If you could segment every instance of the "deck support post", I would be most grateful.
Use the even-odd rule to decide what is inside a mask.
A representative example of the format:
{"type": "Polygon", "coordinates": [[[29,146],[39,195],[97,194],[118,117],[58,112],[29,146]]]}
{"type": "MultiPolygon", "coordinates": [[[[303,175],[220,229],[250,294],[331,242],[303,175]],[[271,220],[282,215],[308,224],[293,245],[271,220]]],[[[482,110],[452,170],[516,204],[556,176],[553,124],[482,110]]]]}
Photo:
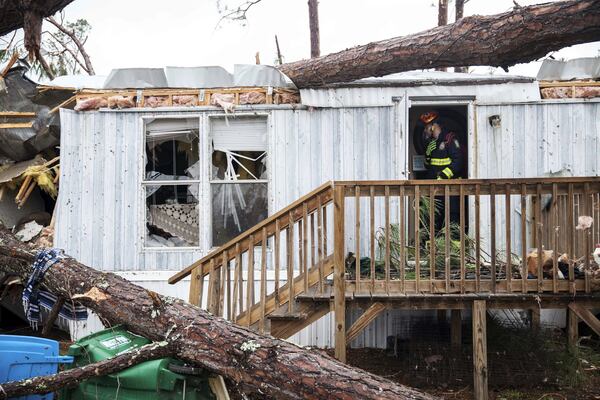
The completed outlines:
{"type": "Polygon", "coordinates": [[[438,324],[442,325],[447,323],[447,310],[445,309],[438,309],[437,312],[437,318],[438,324]]]}
{"type": "Polygon", "coordinates": [[[530,309],[530,318],[531,328],[532,332],[536,334],[539,333],[541,324],[541,310],[539,307],[535,307],[530,309]]]}
{"type": "Polygon", "coordinates": [[[486,323],[486,300],[475,300],[473,303],[472,315],[473,333],[473,352],[474,374],[474,396],[476,400],[488,400],[488,379],[486,323]]]}
{"type": "Polygon", "coordinates": [[[462,338],[462,321],[461,310],[457,309],[453,309],[451,312],[451,344],[452,348],[457,349],[461,348],[462,338]]]}
{"type": "Polygon", "coordinates": [[[346,316],[345,291],[345,226],[345,205],[344,186],[335,186],[333,198],[334,214],[334,296],[335,332],[335,357],[342,362],[346,362],[346,333],[345,320],[346,316]]]}
{"type": "Polygon", "coordinates": [[[575,312],[568,308],[567,309],[567,328],[568,344],[568,348],[570,352],[575,352],[577,348],[578,337],[579,335],[578,327],[579,319],[575,312]]]}

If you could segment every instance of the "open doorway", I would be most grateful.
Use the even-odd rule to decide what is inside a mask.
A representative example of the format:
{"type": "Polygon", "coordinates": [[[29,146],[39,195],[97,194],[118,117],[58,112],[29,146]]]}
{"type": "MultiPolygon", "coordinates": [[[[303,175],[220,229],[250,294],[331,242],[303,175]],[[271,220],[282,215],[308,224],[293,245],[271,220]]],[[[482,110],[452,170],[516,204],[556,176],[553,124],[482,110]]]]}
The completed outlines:
{"type": "Polygon", "coordinates": [[[463,178],[468,178],[468,162],[469,158],[468,151],[468,105],[437,105],[414,105],[409,108],[409,131],[408,166],[410,179],[426,179],[427,175],[426,167],[424,162],[425,146],[425,141],[423,133],[424,125],[420,120],[419,116],[424,113],[434,111],[438,113],[441,125],[448,130],[454,133],[460,144],[463,159],[462,168],[459,176],[463,178]]]}

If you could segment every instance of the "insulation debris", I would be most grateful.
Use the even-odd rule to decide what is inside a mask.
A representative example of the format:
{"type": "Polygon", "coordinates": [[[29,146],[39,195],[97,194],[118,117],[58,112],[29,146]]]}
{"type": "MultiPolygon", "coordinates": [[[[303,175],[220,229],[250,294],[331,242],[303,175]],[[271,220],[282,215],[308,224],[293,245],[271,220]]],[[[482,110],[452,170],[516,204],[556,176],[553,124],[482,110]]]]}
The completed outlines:
{"type": "Polygon", "coordinates": [[[108,107],[112,109],[118,108],[119,109],[127,108],[131,108],[135,107],[135,103],[134,96],[128,96],[116,95],[108,98],[108,107]]]}
{"type": "Polygon", "coordinates": [[[266,94],[260,92],[254,91],[250,92],[240,94],[239,99],[239,103],[242,104],[265,104],[266,102],[266,94]]]}
{"type": "Polygon", "coordinates": [[[294,90],[280,89],[276,89],[274,96],[274,104],[296,104],[301,102],[301,100],[299,92],[294,90]]]}
{"type": "Polygon", "coordinates": [[[558,87],[550,87],[541,89],[541,94],[543,99],[553,99],[576,98],[591,98],[600,97],[600,86],[569,86],[567,81],[564,86],[558,87]]]}
{"type": "Polygon", "coordinates": [[[92,98],[81,99],[77,99],[77,102],[74,108],[75,111],[82,111],[97,110],[101,108],[104,108],[108,106],[108,102],[106,98],[102,97],[90,97],[92,98]]]}
{"type": "Polygon", "coordinates": [[[168,96],[149,96],[145,98],[144,102],[144,106],[150,107],[152,108],[168,106],[169,104],[169,100],[168,96]]]}
{"type": "Polygon", "coordinates": [[[220,106],[226,113],[233,112],[235,107],[235,95],[230,93],[213,93],[211,96],[210,105],[220,106]]]}
{"type": "Polygon", "coordinates": [[[173,95],[172,98],[172,102],[174,106],[193,106],[197,104],[198,102],[198,96],[192,95],[173,95]]]}

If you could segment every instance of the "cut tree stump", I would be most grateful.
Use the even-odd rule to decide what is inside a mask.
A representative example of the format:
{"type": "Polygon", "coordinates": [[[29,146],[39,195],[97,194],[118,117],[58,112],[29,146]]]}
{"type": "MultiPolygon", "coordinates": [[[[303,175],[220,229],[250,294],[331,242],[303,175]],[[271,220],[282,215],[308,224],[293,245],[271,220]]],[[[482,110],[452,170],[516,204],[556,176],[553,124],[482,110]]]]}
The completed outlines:
{"type": "MultiPolygon", "coordinates": [[[[350,367],[323,353],[306,349],[270,336],[265,336],[217,317],[197,307],[178,299],[156,294],[111,273],[94,270],[69,257],[57,263],[46,273],[43,284],[50,291],[69,300],[73,299],[93,310],[98,316],[112,324],[124,324],[131,331],[156,342],[166,341],[175,352],[173,356],[183,361],[200,367],[228,379],[233,389],[267,399],[433,399],[433,397],[356,368],[350,367]]],[[[17,240],[8,230],[1,228],[0,233],[0,271],[27,279],[31,273],[36,250],[17,240]]]]}

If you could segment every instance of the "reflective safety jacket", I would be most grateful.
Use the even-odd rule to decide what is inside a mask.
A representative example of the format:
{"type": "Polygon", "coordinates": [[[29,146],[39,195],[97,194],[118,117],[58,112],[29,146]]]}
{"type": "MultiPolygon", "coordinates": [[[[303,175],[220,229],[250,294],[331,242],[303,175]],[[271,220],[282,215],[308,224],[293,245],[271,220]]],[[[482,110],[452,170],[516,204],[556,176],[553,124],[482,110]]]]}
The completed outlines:
{"type": "Polygon", "coordinates": [[[427,179],[451,179],[460,178],[460,174],[462,169],[463,157],[458,139],[454,133],[443,129],[437,139],[432,138],[427,142],[425,150],[425,162],[428,172],[427,179]]]}

